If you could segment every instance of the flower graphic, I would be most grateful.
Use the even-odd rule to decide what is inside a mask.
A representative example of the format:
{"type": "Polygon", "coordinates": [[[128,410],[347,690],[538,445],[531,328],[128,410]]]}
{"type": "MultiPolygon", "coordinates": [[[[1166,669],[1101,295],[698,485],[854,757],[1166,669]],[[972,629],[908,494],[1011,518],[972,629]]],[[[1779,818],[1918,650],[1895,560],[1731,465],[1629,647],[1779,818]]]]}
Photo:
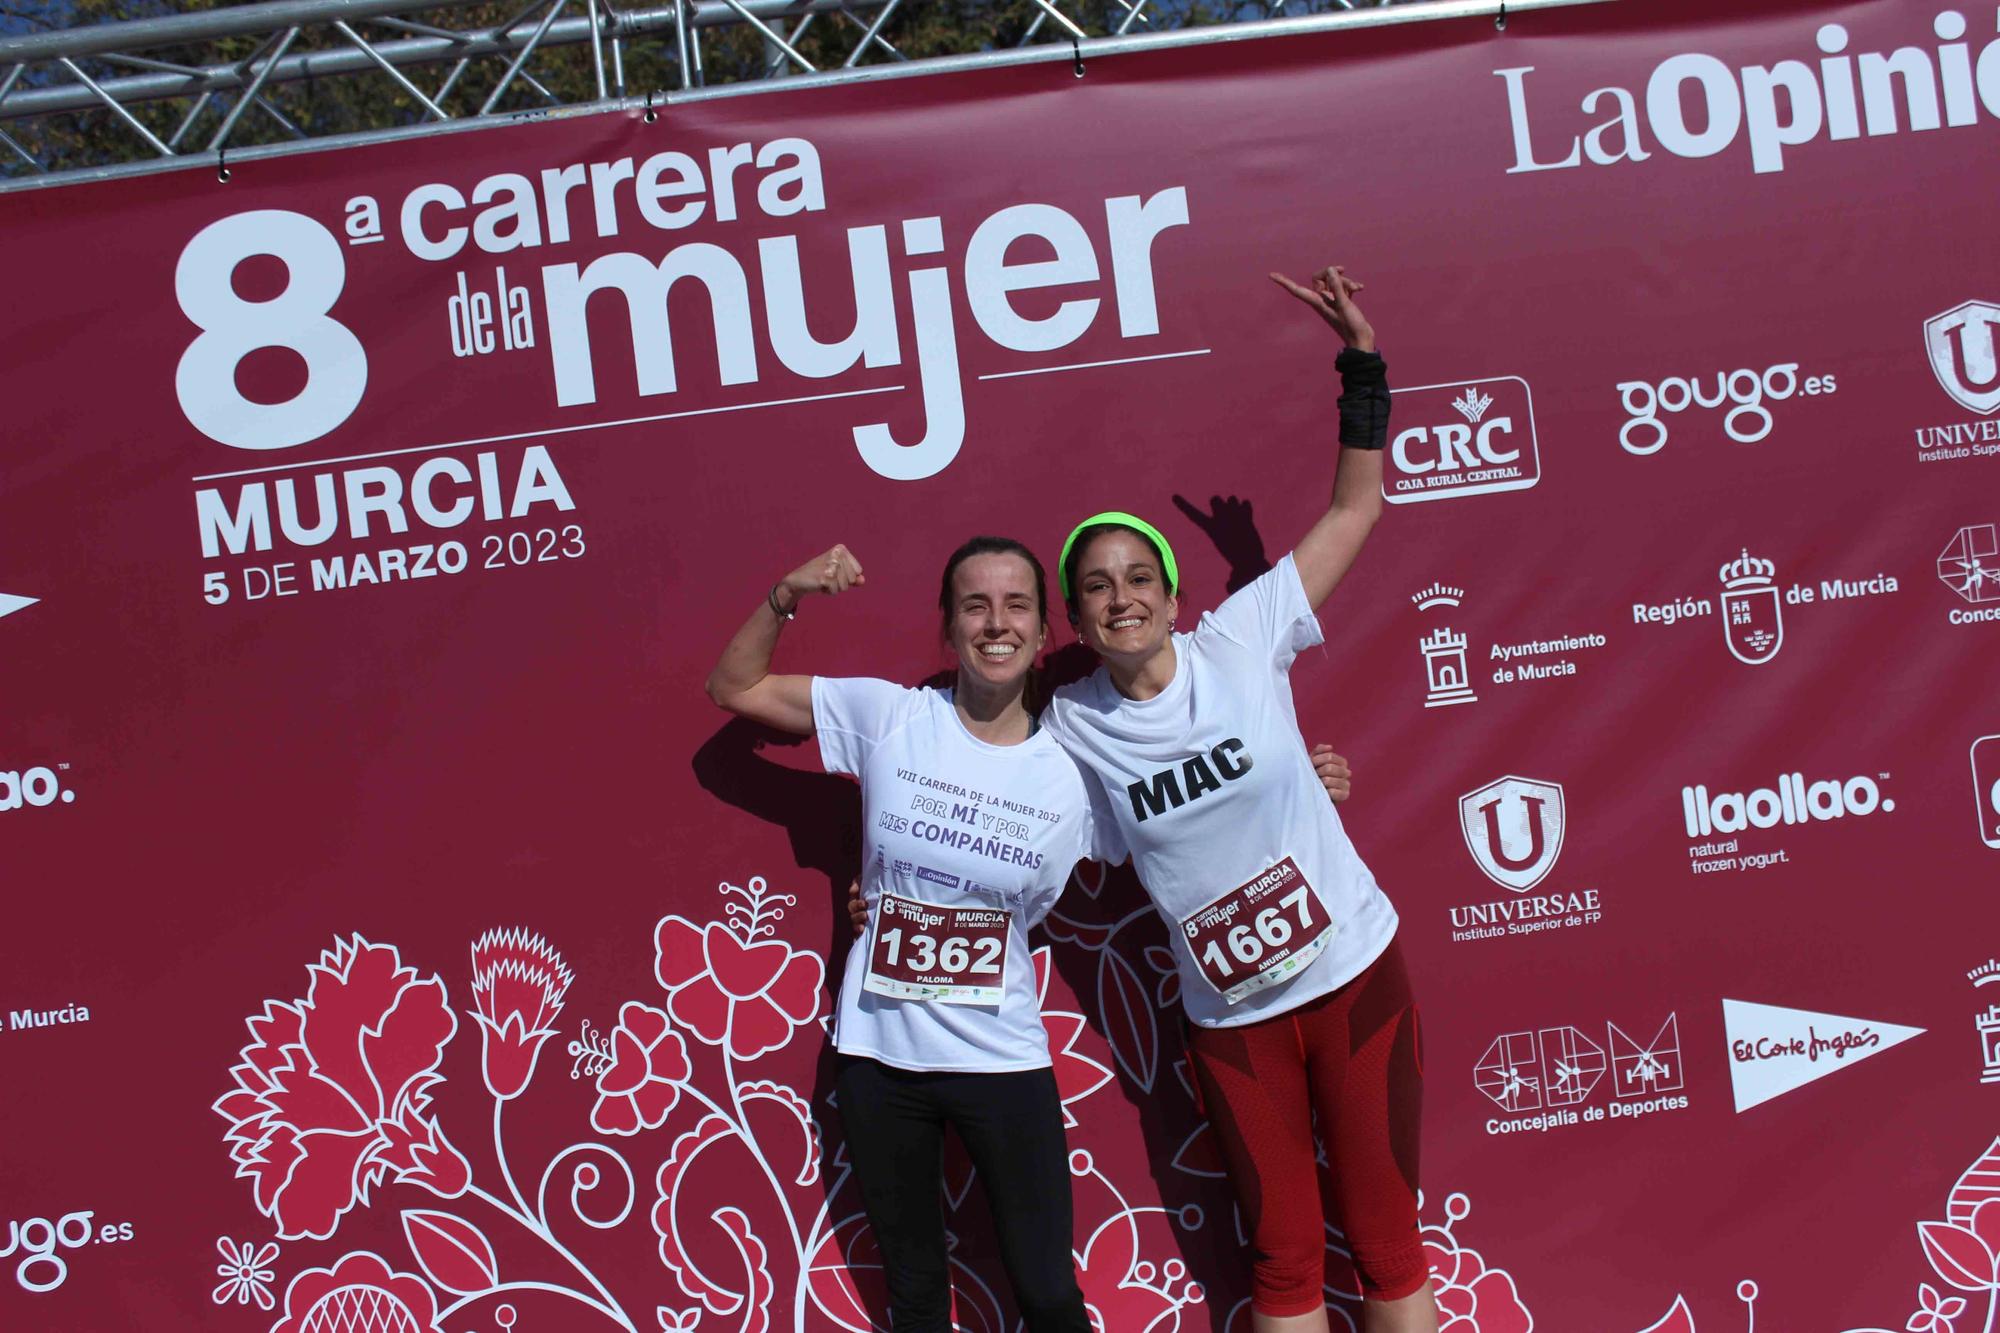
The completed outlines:
{"type": "Polygon", "coordinates": [[[247,1022],[251,1036],[231,1074],[236,1085],[212,1105],[231,1124],[225,1135],[239,1177],[251,1178],[256,1207],[276,1223],[280,1239],[329,1238],[343,1216],[388,1174],[448,1198],[462,1194],[470,1182],[468,1165],[427,1113],[444,1047],[457,1029],[441,980],[402,965],[396,949],[353,937],[338,942],[310,967],[308,996],[290,1003],[270,1002],[247,1022]]]}
{"type": "Polygon", "coordinates": [[[794,1030],[819,1014],[825,963],[818,955],[796,949],[775,938],[775,922],[796,899],[791,895],[769,895],[763,877],[751,877],[748,889],[724,883],[719,890],[747,901],[725,903],[728,922],[710,922],[703,928],[676,914],[662,918],[656,929],[656,977],[669,994],[668,1010],[674,1021],[708,1045],[724,1046],[735,1059],[749,1060],[786,1045],[794,1030]]]}
{"type": "Polygon", "coordinates": [[[1440,1333],[1533,1333],[1534,1319],[1521,1300],[1511,1275],[1506,1270],[1488,1266],[1478,1251],[1459,1246],[1451,1230],[1470,1212],[1470,1201],[1456,1193],[1446,1200],[1447,1223],[1443,1227],[1425,1226],[1424,1243],[1440,1315],[1440,1333]]]}
{"type": "Polygon", "coordinates": [[[634,1001],[622,1005],[618,1024],[607,1041],[586,1055],[589,1070],[595,1073],[598,1098],[591,1115],[591,1125],[602,1133],[629,1135],[660,1126],[677,1103],[691,1069],[683,1037],[670,1030],[668,1016],[663,1011],[634,1001]]]}
{"type": "Polygon", "coordinates": [[[1921,1283],[1919,1287],[1919,1309],[1911,1315],[1905,1326],[1907,1333],[1953,1333],[1953,1322],[1967,1307],[1966,1299],[1958,1297],[1941,1298],[1939,1292],[1928,1283],[1921,1283]]]}
{"type": "Polygon", "coordinates": [[[469,1013],[479,1028],[482,1042],[482,1072],[488,1089],[497,1099],[510,1100],[523,1091],[533,1074],[541,1047],[555,1032],[553,1025],[573,976],[558,953],[540,936],[518,928],[488,930],[471,946],[473,1010],[469,1013]]]}
{"type": "Polygon", "coordinates": [[[417,1276],[393,1272],[381,1258],[370,1252],[352,1252],[340,1258],[332,1269],[309,1269],[298,1274],[286,1289],[284,1317],[269,1333],[413,1333],[444,1333],[437,1323],[436,1299],[430,1288],[417,1276]]]}
{"type": "Polygon", "coordinates": [[[269,1285],[275,1278],[275,1272],[269,1266],[279,1254],[279,1248],[274,1242],[255,1248],[248,1242],[239,1243],[226,1238],[218,1238],[217,1249],[223,1261],[215,1270],[224,1280],[212,1291],[212,1300],[219,1305],[226,1305],[232,1300],[241,1305],[255,1304],[267,1313],[275,1308],[275,1303],[269,1285]]]}
{"type": "Polygon", "coordinates": [[[1988,1198],[1972,1207],[1952,1210],[1966,1221],[1951,1220],[1920,1223],[1919,1236],[1926,1254],[1940,1278],[1961,1291],[2000,1292],[2000,1198],[1988,1198]]]}

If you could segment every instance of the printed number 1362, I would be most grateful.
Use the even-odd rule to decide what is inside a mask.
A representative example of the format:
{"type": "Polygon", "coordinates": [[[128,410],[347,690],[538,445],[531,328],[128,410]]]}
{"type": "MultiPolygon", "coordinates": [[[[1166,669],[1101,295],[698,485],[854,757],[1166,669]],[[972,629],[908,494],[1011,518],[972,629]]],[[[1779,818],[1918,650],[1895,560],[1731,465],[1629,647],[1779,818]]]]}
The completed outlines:
{"type": "Polygon", "coordinates": [[[901,927],[883,933],[882,942],[889,966],[908,967],[918,972],[941,970],[952,974],[981,973],[992,974],[1000,971],[999,961],[1004,945],[1001,939],[992,937],[982,938],[975,943],[961,936],[948,936],[941,942],[927,934],[915,934],[910,937],[910,958],[906,961],[901,957],[904,935],[901,927]]]}

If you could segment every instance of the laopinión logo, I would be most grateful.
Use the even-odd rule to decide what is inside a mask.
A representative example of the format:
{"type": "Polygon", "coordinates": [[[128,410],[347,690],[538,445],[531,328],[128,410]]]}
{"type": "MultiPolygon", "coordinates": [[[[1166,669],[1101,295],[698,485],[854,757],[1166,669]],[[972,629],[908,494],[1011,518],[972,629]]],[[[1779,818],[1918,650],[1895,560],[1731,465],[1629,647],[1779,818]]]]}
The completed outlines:
{"type": "MultiPolygon", "coordinates": [[[[1899,592],[1900,586],[1896,576],[1880,572],[1865,578],[1821,580],[1816,586],[1803,580],[1781,585],[1777,580],[1778,568],[1775,561],[1753,556],[1746,546],[1738,557],[1718,569],[1724,645],[1732,656],[1748,665],[1761,665],[1774,659],[1785,643],[1784,608],[1824,602],[1849,601],[1899,592]]],[[[1716,614],[1717,601],[1707,595],[1685,595],[1659,603],[1636,602],[1632,606],[1634,624],[1665,626],[1716,614]]]]}
{"type": "Polygon", "coordinates": [[[2000,539],[1996,539],[1996,525],[1988,524],[1961,527],[1937,557],[1938,579],[1972,609],[1953,607],[1948,616],[1950,624],[2000,623],[2000,539]]]}
{"type": "Polygon", "coordinates": [[[1392,390],[1397,416],[1419,422],[1396,433],[1387,452],[1381,491],[1387,503],[1405,504],[1525,489],[1534,486],[1541,478],[1530,388],[1524,379],[1510,376],[1392,390]]]}
{"type": "Polygon", "coordinates": [[[1711,386],[1709,374],[1667,377],[1655,383],[1647,380],[1625,381],[1616,386],[1626,419],[1619,429],[1619,444],[1628,453],[1641,456],[1656,454],[1668,443],[1671,430],[1660,414],[1674,416],[1692,409],[1722,411],[1722,434],[1739,444],[1759,443],[1770,435],[1776,421],[1769,404],[1794,398],[1833,394],[1838,388],[1833,374],[1802,375],[1800,363],[1781,363],[1759,371],[1748,368],[1714,372],[1711,386]]]}
{"type": "Polygon", "coordinates": [[[41,766],[12,771],[0,770],[0,813],[30,808],[35,809],[73,803],[76,798],[76,790],[65,785],[61,775],[70,768],[66,762],[53,767],[41,766]]]}
{"type": "Polygon", "coordinates": [[[1984,419],[1916,427],[1915,434],[1919,461],[1947,461],[1980,457],[2000,457],[2000,420],[1993,416],[2000,408],[2000,343],[1996,343],[1996,327],[2000,327],[2000,305],[1971,299],[1927,319],[1922,327],[1925,352],[1938,385],[1952,402],[1984,419]]]}
{"type": "Polygon", "coordinates": [[[1735,1110],[1742,1112],[1885,1051],[1923,1033],[1926,1029],[1844,1016],[1726,999],[1722,1001],[1735,1110]]]}
{"type": "Polygon", "coordinates": [[[65,1213],[55,1220],[39,1216],[7,1223],[4,1246],[0,1246],[0,1261],[19,1255],[14,1278],[22,1288],[41,1295],[61,1287],[69,1274],[69,1263],[64,1253],[95,1244],[115,1244],[133,1240],[133,1227],[130,1222],[96,1223],[94,1209],[65,1213]]]}
{"type": "Polygon", "coordinates": [[[1704,784],[1682,786],[1680,794],[1691,872],[1698,875],[1763,869],[1791,861],[1789,848],[1774,846],[1747,846],[1743,834],[1894,812],[1896,800],[1883,795],[1879,783],[1889,780],[1889,774],[1808,780],[1803,771],[1780,774],[1772,785],[1745,791],[1715,791],[1704,784]]]}
{"type": "Polygon", "coordinates": [[[1492,1041],[1475,1065],[1474,1084],[1509,1118],[1490,1117],[1484,1126],[1489,1135],[1550,1131],[1585,1122],[1641,1116],[1688,1107],[1677,1014],[1671,1012],[1646,1041],[1639,1040],[1615,1023],[1606,1022],[1603,1046],[1574,1026],[1564,1025],[1502,1034],[1492,1041]],[[1609,1103],[1595,1099],[1607,1071],[1612,1077],[1609,1103]]]}
{"type": "MultiPolygon", "coordinates": [[[[1564,793],[1560,784],[1508,774],[1459,797],[1457,822],[1474,863],[1487,878],[1516,894],[1525,895],[1548,878],[1561,852],[1567,821],[1564,793]]],[[[1462,941],[1528,934],[1595,923],[1602,919],[1601,893],[1594,887],[1450,907],[1451,939],[1462,941]]]]}
{"type": "MultiPolygon", "coordinates": [[[[1490,679],[1494,685],[1534,682],[1575,676],[1579,668],[1570,654],[1606,645],[1603,634],[1587,633],[1492,644],[1485,660],[1493,664],[1490,679]]],[[[1425,709],[1477,702],[1468,655],[1469,638],[1449,625],[1441,623],[1419,640],[1418,649],[1425,663],[1426,682],[1425,709]]],[[[1461,607],[1466,592],[1459,587],[1435,581],[1410,597],[1421,613],[1461,607]]]]}
{"type": "Polygon", "coordinates": [[[1582,120],[1569,123],[1566,136],[1543,134],[1538,157],[1526,86],[1533,65],[1492,71],[1505,82],[1514,154],[1510,174],[1643,162],[1653,157],[1655,146],[1673,158],[1706,160],[1747,141],[1749,166],[1758,174],[1784,171],[1787,151],[1815,144],[1824,136],[1829,144],[1903,133],[1979,126],[1982,105],[1989,117],[2000,118],[2000,85],[1989,74],[2000,40],[1972,50],[1965,16],[1952,8],[1936,13],[1930,28],[1940,42],[1934,54],[1912,41],[1889,52],[1849,53],[1850,33],[1840,23],[1823,23],[1812,34],[1817,53],[1806,52],[1803,26],[1792,30],[1797,58],[1733,68],[1711,54],[1682,52],[1660,61],[1645,77],[1643,95],[1613,81],[1617,73],[1596,68],[1571,71],[1570,83],[1591,90],[1578,103],[1582,120]]]}

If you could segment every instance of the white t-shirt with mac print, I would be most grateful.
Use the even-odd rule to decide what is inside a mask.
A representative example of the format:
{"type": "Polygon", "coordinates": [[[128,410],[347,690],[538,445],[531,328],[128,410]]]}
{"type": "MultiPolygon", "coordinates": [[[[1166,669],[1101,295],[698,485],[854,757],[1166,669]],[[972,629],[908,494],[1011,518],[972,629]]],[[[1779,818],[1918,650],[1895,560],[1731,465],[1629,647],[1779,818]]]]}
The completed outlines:
{"type": "MultiPolygon", "coordinates": [[[[1042,724],[1089,772],[1149,894],[1169,924],[1189,1018],[1206,1027],[1232,1027],[1284,1012],[1350,981],[1379,956],[1396,932],[1397,914],[1349,841],[1312,765],[1298,726],[1288,672],[1299,651],[1324,640],[1291,555],[1202,618],[1194,632],[1175,634],[1175,678],[1160,695],[1142,702],[1119,694],[1104,669],[1055,693],[1042,724]],[[1291,975],[1230,1002],[1197,962],[1187,926],[1228,893],[1274,871],[1303,878],[1335,928],[1320,952],[1291,975]]],[[[1245,954],[1259,946],[1244,935],[1245,954]]],[[[1248,923],[1255,910],[1229,920],[1248,923]]]]}
{"type": "Polygon", "coordinates": [[[1043,731],[1011,747],[991,745],[971,735],[957,717],[951,690],[913,689],[876,679],[815,677],[811,688],[815,725],[826,770],[859,777],[863,794],[864,849],[862,887],[871,925],[849,953],[834,1028],[836,1049],[908,1070],[1010,1072],[1051,1066],[1026,933],[1051,910],[1079,860],[1110,849],[1094,846],[1092,813],[1084,779],[1075,762],[1043,731]],[[873,945],[882,921],[878,903],[884,892],[930,906],[1008,910],[1010,916],[999,1005],[975,1005],[884,995],[865,988],[873,945]]]}

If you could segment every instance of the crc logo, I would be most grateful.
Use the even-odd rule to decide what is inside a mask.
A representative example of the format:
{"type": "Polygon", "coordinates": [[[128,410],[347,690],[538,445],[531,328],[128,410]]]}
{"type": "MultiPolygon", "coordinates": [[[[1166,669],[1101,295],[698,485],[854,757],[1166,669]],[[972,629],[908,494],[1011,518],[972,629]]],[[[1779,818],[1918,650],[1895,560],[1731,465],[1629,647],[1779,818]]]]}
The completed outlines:
{"type": "Polygon", "coordinates": [[[1725,588],[1721,595],[1723,629],[1728,650],[1740,661],[1754,666],[1775,658],[1783,643],[1783,621],[1780,594],[1773,582],[1775,563],[1749,556],[1746,548],[1737,560],[1722,566],[1718,575],[1725,588]]]}
{"type": "Polygon", "coordinates": [[[0,813],[18,810],[24,807],[44,808],[59,802],[67,804],[75,801],[75,792],[62,786],[57,772],[45,765],[22,771],[0,771],[0,813]]]}
{"type": "Polygon", "coordinates": [[[1464,795],[1459,799],[1459,818],[1466,844],[1479,868],[1495,882],[1515,892],[1524,894],[1548,875],[1560,854],[1565,826],[1565,804],[1561,785],[1508,775],[1464,795]]]}
{"type": "Polygon", "coordinates": [[[1504,1034],[1490,1044],[1475,1067],[1475,1083],[1480,1091],[1505,1111],[1512,1113],[1576,1106],[1590,1099],[1607,1071],[1612,1073],[1612,1092],[1616,1099],[1633,1099],[1682,1090],[1684,1082],[1676,1013],[1670,1013],[1648,1043],[1640,1043],[1614,1023],[1606,1023],[1607,1044],[1600,1045],[1572,1025],[1504,1034]]]}
{"type": "Polygon", "coordinates": [[[1996,355],[1995,325],[2000,325],[2000,306],[1980,301],[1968,301],[1924,321],[1925,348],[1934,374],[1946,394],[1967,409],[1985,416],[2000,408],[2000,355],[1996,355]]]}
{"type": "Polygon", "coordinates": [[[1990,848],[2000,849],[2000,735],[1988,735],[1976,740],[1969,751],[1982,841],[1990,848]]]}
{"type": "Polygon", "coordinates": [[[1767,403],[1836,392],[1834,375],[1799,376],[1799,363],[1782,363],[1759,372],[1748,368],[1714,374],[1712,391],[1705,377],[1669,377],[1656,384],[1645,381],[1620,382],[1617,387],[1627,419],[1619,430],[1619,442],[1627,453],[1644,456],[1656,453],[1668,443],[1669,431],[1659,414],[1675,415],[1693,408],[1713,410],[1726,407],[1722,428],[1730,440],[1740,443],[1758,443],[1768,436],[1775,422],[1767,403]]]}
{"type": "Polygon", "coordinates": [[[1530,488],[1539,481],[1540,470],[1530,391],[1526,380],[1512,376],[1392,390],[1397,415],[1420,423],[1396,433],[1387,452],[1382,489],[1386,502],[1403,504],[1530,488]]]}

